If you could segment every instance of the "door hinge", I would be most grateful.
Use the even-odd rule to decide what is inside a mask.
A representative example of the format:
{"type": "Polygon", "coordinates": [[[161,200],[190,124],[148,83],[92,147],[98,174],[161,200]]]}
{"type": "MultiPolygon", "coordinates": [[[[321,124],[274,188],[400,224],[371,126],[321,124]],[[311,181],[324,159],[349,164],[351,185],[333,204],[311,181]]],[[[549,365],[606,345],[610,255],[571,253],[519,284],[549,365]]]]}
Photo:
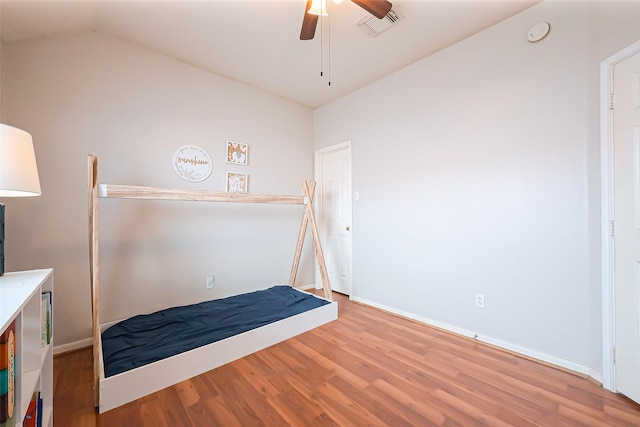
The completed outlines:
{"type": "Polygon", "coordinates": [[[612,92],[609,96],[609,109],[612,110],[614,109],[614,95],[612,92]]]}
{"type": "Polygon", "coordinates": [[[615,365],[616,361],[616,347],[612,347],[612,361],[615,365]]]}
{"type": "Polygon", "coordinates": [[[611,237],[615,237],[615,222],[614,220],[610,220],[610,235],[611,237]]]}

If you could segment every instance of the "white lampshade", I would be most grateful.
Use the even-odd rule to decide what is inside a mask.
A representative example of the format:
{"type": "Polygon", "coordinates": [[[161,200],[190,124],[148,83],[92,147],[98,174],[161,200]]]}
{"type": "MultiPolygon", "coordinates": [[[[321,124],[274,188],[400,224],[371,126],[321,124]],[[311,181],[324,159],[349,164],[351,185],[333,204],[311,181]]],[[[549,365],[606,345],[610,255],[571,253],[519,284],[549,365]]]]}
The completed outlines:
{"type": "Polygon", "coordinates": [[[41,194],[41,190],[34,149],[31,135],[23,130],[8,125],[0,124],[0,197],[18,197],[37,196],[41,194]]]}

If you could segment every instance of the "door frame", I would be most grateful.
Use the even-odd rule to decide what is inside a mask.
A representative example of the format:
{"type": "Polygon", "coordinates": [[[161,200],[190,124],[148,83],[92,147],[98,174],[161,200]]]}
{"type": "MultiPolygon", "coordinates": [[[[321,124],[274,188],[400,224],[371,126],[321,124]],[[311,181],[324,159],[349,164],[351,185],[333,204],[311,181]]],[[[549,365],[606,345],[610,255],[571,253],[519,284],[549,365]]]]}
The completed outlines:
{"type": "Polygon", "coordinates": [[[640,52],[640,41],[638,41],[601,62],[600,71],[601,156],[601,213],[602,217],[601,230],[602,246],[601,250],[602,262],[602,320],[603,324],[602,333],[602,385],[606,389],[616,393],[616,367],[614,362],[615,338],[615,284],[614,269],[615,253],[613,224],[614,218],[614,201],[613,197],[614,183],[613,175],[614,171],[613,158],[613,111],[610,106],[613,89],[613,67],[636,53],[640,52]]]}
{"type": "MultiPolygon", "coordinates": [[[[353,210],[352,159],[352,144],[350,140],[319,149],[315,151],[315,180],[317,184],[315,204],[318,230],[321,238],[321,243],[324,248],[324,241],[323,241],[325,222],[323,201],[322,197],[323,191],[322,185],[323,181],[323,156],[338,151],[348,149],[350,173],[348,179],[348,183],[351,200],[351,216],[350,220],[351,226],[351,230],[353,230],[353,210]]],[[[353,292],[353,270],[352,266],[353,254],[353,235],[351,231],[349,234],[349,259],[348,266],[350,273],[350,280],[348,292],[349,299],[351,300],[353,292]]],[[[315,276],[316,288],[321,283],[320,278],[320,271],[316,266],[316,272],[315,276]]]]}

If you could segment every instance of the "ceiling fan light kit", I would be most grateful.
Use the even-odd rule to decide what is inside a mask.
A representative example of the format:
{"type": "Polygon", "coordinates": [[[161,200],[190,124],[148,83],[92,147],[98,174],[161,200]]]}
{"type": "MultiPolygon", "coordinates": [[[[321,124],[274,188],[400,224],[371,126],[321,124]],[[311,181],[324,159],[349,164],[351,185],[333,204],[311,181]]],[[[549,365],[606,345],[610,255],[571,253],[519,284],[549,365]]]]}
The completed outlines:
{"type": "MultiPolygon", "coordinates": [[[[314,38],[317,23],[319,16],[327,16],[326,5],[326,0],[307,0],[300,36],[300,40],[310,40],[314,38]]],[[[388,0],[350,0],[377,18],[383,20],[391,10],[392,5],[388,0]]],[[[334,3],[339,4],[343,0],[334,0],[334,3]]]]}
{"type": "Polygon", "coordinates": [[[320,16],[328,16],[328,14],[326,8],[326,1],[324,0],[312,0],[311,5],[307,11],[308,14],[320,16]]]}
{"type": "MultiPolygon", "coordinates": [[[[315,15],[324,16],[328,16],[328,13],[326,9],[326,0],[311,0],[311,5],[307,12],[307,13],[315,15]]],[[[333,3],[337,5],[343,3],[343,0],[333,0],[333,3]]]]}

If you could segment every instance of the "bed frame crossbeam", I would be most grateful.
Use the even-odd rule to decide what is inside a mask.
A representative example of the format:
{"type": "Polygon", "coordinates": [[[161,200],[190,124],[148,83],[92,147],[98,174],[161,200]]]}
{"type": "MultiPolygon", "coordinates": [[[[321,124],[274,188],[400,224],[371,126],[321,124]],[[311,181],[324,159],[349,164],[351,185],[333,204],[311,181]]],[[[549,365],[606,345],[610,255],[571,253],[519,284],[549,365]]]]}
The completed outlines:
{"type": "Polygon", "coordinates": [[[226,193],[176,189],[166,189],[137,186],[98,184],[98,168],[97,157],[89,154],[88,158],[89,234],[89,247],[91,286],[93,335],[94,379],[95,406],[100,406],[99,383],[105,378],[104,373],[99,315],[99,301],[98,198],[104,198],[150,200],[217,202],[252,203],[288,204],[304,205],[304,209],[288,284],[293,287],[295,283],[305,237],[308,227],[311,231],[316,258],[320,272],[325,299],[332,300],[330,283],[312,204],[316,185],[315,181],[303,181],[302,186],[303,195],[299,196],[285,195],[264,195],[237,193],[226,193]]]}
{"type": "Polygon", "coordinates": [[[263,195],[240,193],[227,193],[177,189],[166,189],[138,186],[114,185],[98,184],[98,197],[103,198],[133,199],[146,200],[192,201],[211,202],[261,203],[282,204],[307,204],[305,196],[275,195],[263,195]]]}

